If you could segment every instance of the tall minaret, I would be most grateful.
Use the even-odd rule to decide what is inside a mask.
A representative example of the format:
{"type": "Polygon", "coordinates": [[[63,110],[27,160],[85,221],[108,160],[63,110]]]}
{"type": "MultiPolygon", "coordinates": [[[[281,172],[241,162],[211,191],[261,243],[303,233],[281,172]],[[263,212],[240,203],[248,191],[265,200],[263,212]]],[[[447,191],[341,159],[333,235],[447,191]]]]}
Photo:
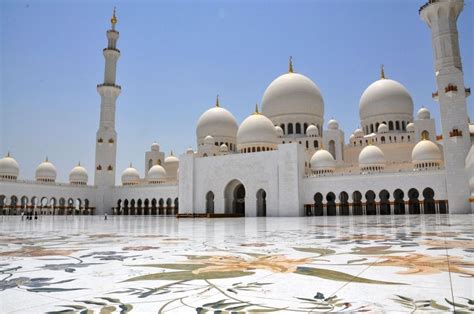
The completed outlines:
{"type": "Polygon", "coordinates": [[[115,128],[115,122],[116,100],[121,91],[121,87],[116,84],[116,69],[117,61],[120,55],[120,51],[115,47],[120,33],[114,29],[117,22],[115,7],[111,21],[111,29],[107,31],[108,47],[102,50],[105,60],[104,83],[97,85],[97,90],[101,97],[100,125],[96,135],[96,140],[95,185],[100,186],[115,186],[117,134],[115,128]]]}
{"type": "Polygon", "coordinates": [[[465,88],[460,52],[457,27],[457,19],[464,6],[464,0],[431,0],[421,7],[419,12],[421,17],[431,29],[434,54],[434,63],[437,86],[437,90],[432,96],[439,101],[443,141],[445,169],[450,213],[467,213],[471,211],[469,200],[470,193],[467,175],[465,167],[465,159],[471,146],[466,99],[470,90],[465,88]]]}

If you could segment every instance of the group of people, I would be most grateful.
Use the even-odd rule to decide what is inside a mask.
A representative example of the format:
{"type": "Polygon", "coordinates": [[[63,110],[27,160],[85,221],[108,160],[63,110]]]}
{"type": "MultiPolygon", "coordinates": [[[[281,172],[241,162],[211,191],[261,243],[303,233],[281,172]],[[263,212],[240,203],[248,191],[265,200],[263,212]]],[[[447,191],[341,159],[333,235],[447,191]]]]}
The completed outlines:
{"type": "MultiPolygon", "coordinates": [[[[33,213],[31,212],[27,212],[26,215],[26,220],[33,220],[33,213]]],[[[36,211],[34,214],[34,219],[36,220],[38,219],[38,215],[36,211]]],[[[21,220],[24,220],[25,215],[26,214],[22,212],[21,215],[21,220]]]]}

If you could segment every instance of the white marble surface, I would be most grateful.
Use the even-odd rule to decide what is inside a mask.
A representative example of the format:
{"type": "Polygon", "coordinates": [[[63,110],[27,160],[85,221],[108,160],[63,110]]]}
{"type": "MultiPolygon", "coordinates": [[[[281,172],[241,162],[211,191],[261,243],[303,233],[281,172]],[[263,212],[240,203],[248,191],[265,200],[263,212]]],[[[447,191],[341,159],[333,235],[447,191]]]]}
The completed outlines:
{"type": "Polygon", "coordinates": [[[474,268],[474,232],[472,215],[446,216],[403,216],[276,218],[178,219],[170,217],[111,217],[105,222],[102,217],[81,216],[71,217],[52,216],[42,217],[37,221],[23,221],[17,216],[0,216],[0,313],[33,313],[69,311],[80,313],[91,311],[98,313],[122,312],[141,313],[149,312],[200,313],[222,310],[233,312],[275,311],[288,312],[362,311],[367,312],[393,311],[406,312],[418,311],[433,312],[459,310],[474,311],[474,268]]]}

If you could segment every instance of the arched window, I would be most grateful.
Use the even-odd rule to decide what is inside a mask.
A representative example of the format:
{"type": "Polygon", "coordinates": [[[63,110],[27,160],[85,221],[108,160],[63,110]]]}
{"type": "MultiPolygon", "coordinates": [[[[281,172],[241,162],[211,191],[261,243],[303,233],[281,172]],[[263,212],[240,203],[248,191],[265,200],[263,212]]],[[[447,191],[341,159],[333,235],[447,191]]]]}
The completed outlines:
{"type": "Polygon", "coordinates": [[[402,121],[402,130],[406,130],[406,125],[405,121],[402,121]]]}
{"type": "Polygon", "coordinates": [[[389,130],[394,130],[394,126],[393,121],[389,121],[389,130]]]}
{"type": "Polygon", "coordinates": [[[378,128],[380,124],[377,122],[375,125],[375,131],[378,131],[378,128]]]}
{"type": "Polygon", "coordinates": [[[336,159],[336,153],[335,142],[334,140],[330,140],[328,144],[329,148],[329,152],[330,152],[334,159],[336,159]]]}
{"type": "Polygon", "coordinates": [[[309,149],[309,141],[306,141],[306,149],[309,149]]]}
{"type": "Polygon", "coordinates": [[[374,126],[372,123],[370,126],[370,132],[373,133],[374,131],[374,126]]]}
{"type": "Polygon", "coordinates": [[[395,124],[396,126],[396,130],[400,130],[400,122],[398,121],[397,120],[395,124]]]}
{"type": "Polygon", "coordinates": [[[317,140],[314,140],[313,144],[314,146],[314,148],[318,148],[319,146],[319,144],[317,140]]]}
{"type": "Polygon", "coordinates": [[[429,132],[426,130],[425,130],[421,132],[421,138],[424,139],[429,139],[429,132]]]}
{"type": "Polygon", "coordinates": [[[301,134],[301,125],[300,123],[296,123],[295,126],[295,133],[297,134],[301,134]]]}
{"type": "Polygon", "coordinates": [[[383,135],[381,138],[381,143],[384,144],[385,142],[385,138],[383,135]]]}
{"type": "Polygon", "coordinates": [[[306,131],[308,127],[308,124],[306,123],[304,123],[303,128],[304,128],[303,133],[306,134],[306,131]]]}
{"type": "Polygon", "coordinates": [[[288,134],[293,134],[293,125],[294,124],[290,123],[288,125],[288,134]]]}
{"type": "Polygon", "coordinates": [[[148,171],[153,165],[152,166],[153,162],[152,159],[149,159],[148,164],[148,171]]]}

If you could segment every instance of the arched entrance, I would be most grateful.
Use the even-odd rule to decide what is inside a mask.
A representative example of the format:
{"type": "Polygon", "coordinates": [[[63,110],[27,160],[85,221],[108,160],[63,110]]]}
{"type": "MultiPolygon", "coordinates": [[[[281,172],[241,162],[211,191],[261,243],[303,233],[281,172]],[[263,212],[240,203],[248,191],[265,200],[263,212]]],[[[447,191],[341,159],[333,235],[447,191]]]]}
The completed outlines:
{"type": "Polygon", "coordinates": [[[265,217],[266,215],[266,194],[265,190],[261,189],[259,190],[258,190],[256,195],[257,199],[257,216],[260,217],[265,217]]]}
{"type": "Polygon", "coordinates": [[[327,209],[327,216],[335,216],[337,213],[336,209],[336,205],[335,201],[336,197],[334,193],[333,192],[329,192],[326,197],[327,203],[326,205],[327,209]]]}
{"type": "Polygon", "coordinates": [[[375,215],[377,214],[376,210],[376,206],[375,197],[376,197],[375,193],[371,190],[370,190],[365,193],[366,202],[366,215],[375,215]]]}
{"type": "Polygon", "coordinates": [[[349,215],[349,204],[348,202],[349,196],[347,192],[344,191],[340,193],[339,198],[340,203],[339,207],[340,209],[340,213],[338,214],[345,216],[349,215]]]}
{"type": "Polygon", "coordinates": [[[206,213],[209,214],[213,214],[214,212],[214,193],[211,191],[209,191],[206,195],[206,213]]]}
{"type": "Polygon", "coordinates": [[[423,191],[424,202],[423,203],[424,210],[424,214],[435,214],[436,212],[436,208],[435,204],[434,195],[435,195],[433,189],[429,188],[425,188],[423,191]]]}
{"type": "Polygon", "coordinates": [[[323,206],[323,195],[319,192],[315,194],[313,200],[314,198],[314,209],[315,207],[314,215],[317,216],[322,216],[324,215],[323,206]]]}
{"type": "Polygon", "coordinates": [[[400,189],[398,189],[394,191],[394,212],[396,215],[405,214],[405,209],[404,192],[400,189]]]}
{"type": "Polygon", "coordinates": [[[236,180],[231,180],[233,181],[229,182],[225,189],[224,195],[225,197],[225,212],[230,213],[237,214],[245,216],[245,197],[246,193],[244,185],[240,181],[236,180]]]}
{"type": "Polygon", "coordinates": [[[362,200],[362,196],[361,192],[357,191],[355,191],[352,196],[353,202],[352,206],[353,210],[353,215],[363,215],[362,200]]]}
{"type": "Polygon", "coordinates": [[[391,213],[390,200],[389,202],[390,195],[388,191],[387,190],[383,190],[379,193],[380,203],[380,214],[383,215],[390,215],[391,213]]]}
{"type": "Polygon", "coordinates": [[[420,214],[420,203],[418,197],[419,197],[419,193],[417,189],[416,189],[413,188],[408,191],[409,203],[409,214],[420,214]]]}

